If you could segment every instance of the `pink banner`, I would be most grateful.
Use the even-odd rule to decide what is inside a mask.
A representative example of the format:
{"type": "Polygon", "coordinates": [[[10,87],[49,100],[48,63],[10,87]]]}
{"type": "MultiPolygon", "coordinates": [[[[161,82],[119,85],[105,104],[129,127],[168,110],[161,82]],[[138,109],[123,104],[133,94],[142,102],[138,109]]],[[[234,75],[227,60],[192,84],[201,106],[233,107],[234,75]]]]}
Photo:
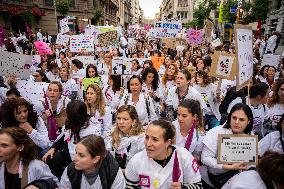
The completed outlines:
{"type": "Polygon", "coordinates": [[[44,42],[40,41],[36,41],[35,43],[34,41],[35,47],[37,50],[39,54],[39,55],[43,55],[50,54],[48,55],[52,54],[52,52],[49,46],[44,42]]]}
{"type": "Polygon", "coordinates": [[[202,43],[202,37],[204,33],[204,30],[196,30],[191,28],[189,29],[188,30],[186,34],[186,40],[187,40],[189,44],[194,44],[198,45],[202,43]]]}

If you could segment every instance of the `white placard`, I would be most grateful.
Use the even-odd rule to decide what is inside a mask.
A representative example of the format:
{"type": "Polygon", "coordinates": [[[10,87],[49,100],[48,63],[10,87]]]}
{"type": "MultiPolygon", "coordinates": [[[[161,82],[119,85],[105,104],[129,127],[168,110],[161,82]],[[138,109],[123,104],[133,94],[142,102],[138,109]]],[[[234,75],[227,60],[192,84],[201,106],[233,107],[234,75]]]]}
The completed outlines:
{"type": "Polygon", "coordinates": [[[237,28],[235,29],[235,33],[237,48],[238,71],[237,74],[237,87],[240,88],[243,86],[252,78],[253,74],[253,44],[252,42],[253,38],[253,34],[251,29],[241,28],[237,28]]]}
{"type": "Polygon", "coordinates": [[[22,79],[28,79],[30,76],[31,72],[32,60],[32,56],[28,55],[24,55],[10,52],[2,51],[0,51],[0,75],[13,74],[22,79]]]}
{"type": "Polygon", "coordinates": [[[22,80],[18,80],[16,86],[16,87],[19,91],[21,95],[22,96],[30,102],[31,102],[34,104],[38,104],[40,100],[44,98],[44,90],[46,93],[49,84],[44,82],[38,82],[22,80]]]}
{"type": "Polygon", "coordinates": [[[116,58],[112,60],[112,74],[121,75],[127,75],[131,74],[131,70],[132,64],[128,62],[124,62],[124,58],[116,58]]]}
{"type": "Polygon", "coordinates": [[[60,20],[60,33],[66,33],[70,31],[68,24],[68,18],[66,17],[60,20]]]}
{"type": "Polygon", "coordinates": [[[70,36],[65,34],[60,34],[60,33],[57,35],[56,44],[65,45],[65,47],[68,43],[70,38],[70,36]]]}
{"type": "Polygon", "coordinates": [[[159,21],[155,23],[154,27],[155,31],[154,34],[156,38],[173,38],[177,37],[178,33],[182,30],[182,23],[180,22],[165,22],[159,21]]]}
{"type": "Polygon", "coordinates": [[[41,62],[41,56],[39,55],[33,55],[32,59],[32,63],[34,67],[38,67],[38,66],[41,62]]]}
{"type": "Polygon", "coordinates": [[[262,67],[266,65],[273,66],[277,69],[279,65],[280,61],[281,60],[280,55],[266,54],[264,54],[263,57],[261,64],[261,68],[262,67]]]}
{"type": "Polygon", "coordinates": [[[75,56],[77,57],[73,57],[72,56],[71,61],[75,59],[77,59],[83,63],[85,70],[89,64],[95,64],[94,56],[75,56]]]}
{"type": "Polygon", "coordinates": [[[224,164],[235,163],[239,163],[241,162],[249,164],[257,164],[258,156],[258,139],[257,135],[244,135],[224,134],[220,134],[218,137],[218,163],[224,164]]]}
{"type": "Polygon", "coordinates": [[[135,59],[138,60],[140,66],[143,67],[144,62],[147,60],[150,60],[147,58],[124,58],[125,65],[126,64],[130,64],[131,65],[133,60],[135,59]]]}
{"type": "Polygon", "coordinates": [[[213,47],[217,47],[221,45],[222,44],[220,39],[218,37],[217,39],[213,40],[210,42],[213,47]]]}
{"type": "Polygon", "coordinates": [[[71,36],[70,37],[70,51],[73,52],[94,52],[94,36],[92,35],[73,35],[71,36]]]}
{"type": "Polygon", "coordinates": [[[229,77],[231,74],[233,64],[234,60],[234,57],[230,56],[224,56],[220,55],[218,60],[216,73],[219,75],[221,75],[225,77],[229,77]]]}

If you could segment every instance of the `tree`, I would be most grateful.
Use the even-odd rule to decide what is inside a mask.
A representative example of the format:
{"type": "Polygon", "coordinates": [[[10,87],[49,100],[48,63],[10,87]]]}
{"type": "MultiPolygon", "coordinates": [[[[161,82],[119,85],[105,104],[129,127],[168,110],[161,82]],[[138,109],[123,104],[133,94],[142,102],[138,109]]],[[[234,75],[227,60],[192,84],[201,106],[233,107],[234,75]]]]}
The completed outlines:
{"type": "Polygon", "coordinates": [[[99,23],[100,20],[103,15],[102,11],[100,10],[102,9],[98,9],[94,11],[96,12],[93,13],[93,20],[95,25],[99,23]]]}
{"type": "Polygon", "coordinates": [[[194,9],[193,16],[193,21],[187,24],[190,26],[194,26],[199,28],[203,28],[204,24],[204,20],[205,20],[210,17],[209,16],[211,11],[216,9],[217,7],[217,1],[213,0],[205,0],[198,5],[196,9],[194,9]]]}
{"type": "Polygon", "coordinates": [[[269,13],[269,9],[270,1],[268,0],[254,0],[252,4],[251,16],[252,16],[255,21],[257,21],[259,17],[262,21],[265,21],[267,17],[268,11],[269,13]]]}
{"type": "Polygon", "coordinates": [[[56,0],[55,2],[56,10],[62,15],[67,15],[67,14],[69,10],[69,1],[67,0],[56,0]]]}

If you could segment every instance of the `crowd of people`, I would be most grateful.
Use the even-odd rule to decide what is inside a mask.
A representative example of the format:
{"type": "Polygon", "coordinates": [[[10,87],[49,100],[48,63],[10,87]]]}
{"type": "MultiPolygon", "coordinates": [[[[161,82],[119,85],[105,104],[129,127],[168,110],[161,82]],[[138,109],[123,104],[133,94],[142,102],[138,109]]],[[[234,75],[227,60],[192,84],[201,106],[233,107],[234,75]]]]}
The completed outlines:
{"type": "Polygon", "coordinates": [[[195,189],[207,188],[242,189],[252,188],[263,189],[279,189],[284,187],[284,71],[284,58],[280,61],[278,67],[267,65],[260,67],[263,54],[275,52],[278,37],[255,36],[253,49],[254,73],[250,85],[236,91],[236,81],[212,77],[209,73],[212,62],[211,56],[217,51],[224,51],[232,54],[236,53],[234,44],[215,47],[208,43],[196,46],[189,45],[182,51],[168,48],[158,39],[149,37],[145,31],[135,37],[135,46],[131,48],[128,42],[131,32],[125,31],[120,37],[120,43],[106,51],[95,49],[95,53],[72,53],[68,46],[54,44],[48,34],[42,35],[40,29],[36,35],[27,36],[23,33],[16,35],[8,34],[2,50],[29,55],[38,54],[33,44],[37,40],[46,42],[52,49],[53,55],[41,55],[41,62],[29,78],[30,82],[45,82],[49,84],[45,95],[35,103],[26,100],[16,87],[16,83],[21,79],[14,75],[6,75],[1,78],[0,95],[1,99],[0,120],[0,188],[7,189],[29,188],[120,189],[126,188],[195,189]],[[245,163],[221,164],[217,162],[218,150],[218,138],[219,134],[245,134],[258,136],[258,155],[260,159],[256,166],[249,166],[245,163]],[[112,73],[112,59],[118,57],[133,58],[130,79],[112,73]],[[107,84],[100,81],[83,88],[78,81],[87,78],[99,78],[103,75],[108,75],[107,84]],[[85,67],[81,61],[73,57],[90,54],[95,57],[94,63],[85,67]],[[153,66],[152,57],[164,57],[163,63],[158,70],[153,66]],[[176,159],[178,159],[178,178],[175,178],[176,159]],[[140,58],[147,58],[142,64],[137,60],[140,58]]]}

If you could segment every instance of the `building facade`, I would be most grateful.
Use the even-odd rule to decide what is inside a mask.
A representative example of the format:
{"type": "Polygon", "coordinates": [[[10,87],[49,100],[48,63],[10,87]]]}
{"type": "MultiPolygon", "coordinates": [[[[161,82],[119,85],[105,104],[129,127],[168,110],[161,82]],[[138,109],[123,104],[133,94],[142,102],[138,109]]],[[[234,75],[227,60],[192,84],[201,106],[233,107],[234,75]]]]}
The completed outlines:
{"type": "MultiPolygon", "coordinates": [[[[2,25],[6,31],[26,31],[27,25],[32,29],[36,30],[40,28],[45,32],[47,32],[51,35],[56,35],[58,32],[58,22],[63,16],[60,12],[55,10],[54,2],[59,2],[55,0],[0,0],[0,25],[2,25]]],[[[97,24],[107,24],[105,23],[116,25],[118,20],[117,15],[119,4],[119,0],[69,0],[69,10],[66,16],[71,16],[70,23],[71,29],[78,30],[82,30],[88,24],[93,23],[94,12],[98,11],[102,13],[97,24]]]]}

